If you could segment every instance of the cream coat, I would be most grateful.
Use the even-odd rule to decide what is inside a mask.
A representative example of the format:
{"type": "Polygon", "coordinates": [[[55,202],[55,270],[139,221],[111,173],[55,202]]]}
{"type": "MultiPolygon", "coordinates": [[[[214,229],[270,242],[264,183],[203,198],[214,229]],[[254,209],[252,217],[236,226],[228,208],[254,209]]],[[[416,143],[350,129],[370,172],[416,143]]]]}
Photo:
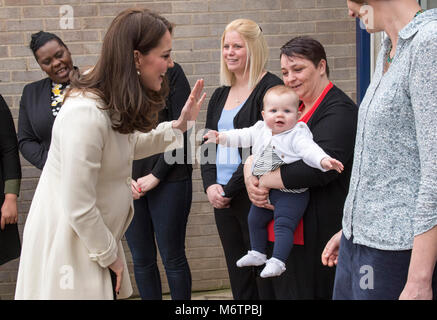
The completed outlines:
{"type": "Polygon", "coordinates": [[[112,286],[108,266],[115,261],[118,255],[124,261],[125,267],[119,298],[125,298],[131,295],[132,291],[121,240],[133,216],[131,180],[132,161],[183,146],[183,138],[181,134],[175,135],[170,122],[161,123],[155,130],[145,134],[120,134],[112,129],[108,113],[97,107],[103,103],[95,96],[89,94],[73,96],[67,99],[55,121],[53,129],[51,147],[34,196],[24,229],[22,251],[19,268],[15,299],[113,299],[112,286]]]}

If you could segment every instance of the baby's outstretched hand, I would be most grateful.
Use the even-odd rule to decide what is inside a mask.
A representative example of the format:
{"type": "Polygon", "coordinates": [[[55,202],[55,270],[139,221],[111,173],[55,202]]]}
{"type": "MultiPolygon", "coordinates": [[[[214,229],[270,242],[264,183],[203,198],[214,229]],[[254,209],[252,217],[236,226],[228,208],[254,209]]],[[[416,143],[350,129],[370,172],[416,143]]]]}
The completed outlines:
{"type": "Polygon", "coordinates": [[[339,161],[333,158],[327,157],[326,157],[321,160],[321,165],[323,169],[328,170],[335,170],[340,173],[344,170],[344,168],[343,164],[339,161]]]}
{"type": "Polygon", "coordinates": [[[202,137],[205,139],[204,143],[213,143],[218,144],[219,142],[219,132],[218,132],[214,130],[210,130],[202,137]]]}

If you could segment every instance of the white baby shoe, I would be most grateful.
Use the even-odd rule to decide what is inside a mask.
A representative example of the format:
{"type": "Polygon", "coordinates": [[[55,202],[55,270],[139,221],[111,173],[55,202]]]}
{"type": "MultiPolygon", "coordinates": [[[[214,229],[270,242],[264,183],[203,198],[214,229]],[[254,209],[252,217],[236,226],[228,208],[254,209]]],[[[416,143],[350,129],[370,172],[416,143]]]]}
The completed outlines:
{"type": "Polygon", "coordinates": [[[273,277],[281,275],[286,269],[285,264],[285,263],[273,257],[266,261],[266,265],[264,269],[262,271],[260,275],[263,278],[273,277]]]}
{"type": "Polygon", "coordinates": [[[265,264],[266,262],[267,256],[257,251],[251,250],[249,250],[248,253],[237,261],[236,264],[239,267],[255,266],[259,266],[265,264]]]}

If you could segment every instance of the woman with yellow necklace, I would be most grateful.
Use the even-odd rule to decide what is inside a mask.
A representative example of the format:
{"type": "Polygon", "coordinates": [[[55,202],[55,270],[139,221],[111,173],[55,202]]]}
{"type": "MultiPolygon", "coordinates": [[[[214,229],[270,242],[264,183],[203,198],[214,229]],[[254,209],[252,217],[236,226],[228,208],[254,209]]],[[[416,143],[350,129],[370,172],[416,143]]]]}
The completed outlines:
{"type": "Polygon", "coordinates": [[[322,263],[330,266],[337,265],[333,299],[437,299],[437,271],[435,267],[437,259],[437,143],[437,9],[423,11],[415,0],[394,1],[384,0],[353,1],[348,0],[349,16],[363,19],[369,33],[385,31],[388,36],[379,55],[372,81],[360,106],[354,160],[349,192],[345,205],[342,231],[333,236],[326,246],[322,256],[322,263]]]}
{"type": "Polygon", "coordinates": [[[28,84],[24,88],[20,103],[19,117],[18,122],[18,133],[19,149],[25,159],[39,169],[42,169],[46,161],[51,139],[52,128],[55,119],[62,105],[65,94],[70,82],[69,75],[74,68],[73,63],[69,49],[59,37],[51,33],[41,31],[31,35],[30,47],[37,62],[42,70],[47,74],[47,78],[28,84]]]}

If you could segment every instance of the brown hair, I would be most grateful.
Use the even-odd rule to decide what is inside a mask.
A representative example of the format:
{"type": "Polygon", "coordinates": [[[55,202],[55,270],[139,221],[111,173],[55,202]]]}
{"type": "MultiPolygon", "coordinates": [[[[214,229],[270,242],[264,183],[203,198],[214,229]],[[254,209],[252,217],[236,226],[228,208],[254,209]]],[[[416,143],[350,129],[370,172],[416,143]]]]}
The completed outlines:
{"type": "Polygon", "coordinates": [[[318,41],[310,37],[306,36],[300,36],[292,39],[282,46],[280,50],[280,56],[285,55],[289,57],[295,56],[304,58],[311,61],[317,69],[319,64],[322,59],[326,61],[326,74],[329,78],[329,68],[325,50],[322,44],[318,41]]]}
{"type": "Polygon", "coordinates": [[[89,91],[99,96],[106,104],[105,110],[108,110],[112,123],[112,128],[116,131],[126,135],[135,131],[148,132],[157,125],[158,112],[165,106],[165,98],[168,93],[168,83],[164,80],[161,90],[157,92],[143,87],[137,73],[134,58],[134,50],[137,50],[143,54],[147,54],[152,49],[158,46],[159,42],[167,30],[172,33],[173,25],[163,17],[146,9],[129,9],[120,13],[112,22],[104,38],[100,57],[94,68],[90,72],[79,76],[78,71],[71,74],[71,85],[72,89],[76,88],[84,92],[89,91]]]}
{"type": "Polygon", "coordinates": [[[293,89],[284,85],[277,85],[273,87],[272,87],[266,91],[266,92],[263,99],[263,109],[266,104],[268,100],[268,99],[271,95],[282,96],[288,95],[291,99],[293,102],[293,106],[295,106],[297,110],[299,107],[299,98],[298,96],[293,89]]]}

